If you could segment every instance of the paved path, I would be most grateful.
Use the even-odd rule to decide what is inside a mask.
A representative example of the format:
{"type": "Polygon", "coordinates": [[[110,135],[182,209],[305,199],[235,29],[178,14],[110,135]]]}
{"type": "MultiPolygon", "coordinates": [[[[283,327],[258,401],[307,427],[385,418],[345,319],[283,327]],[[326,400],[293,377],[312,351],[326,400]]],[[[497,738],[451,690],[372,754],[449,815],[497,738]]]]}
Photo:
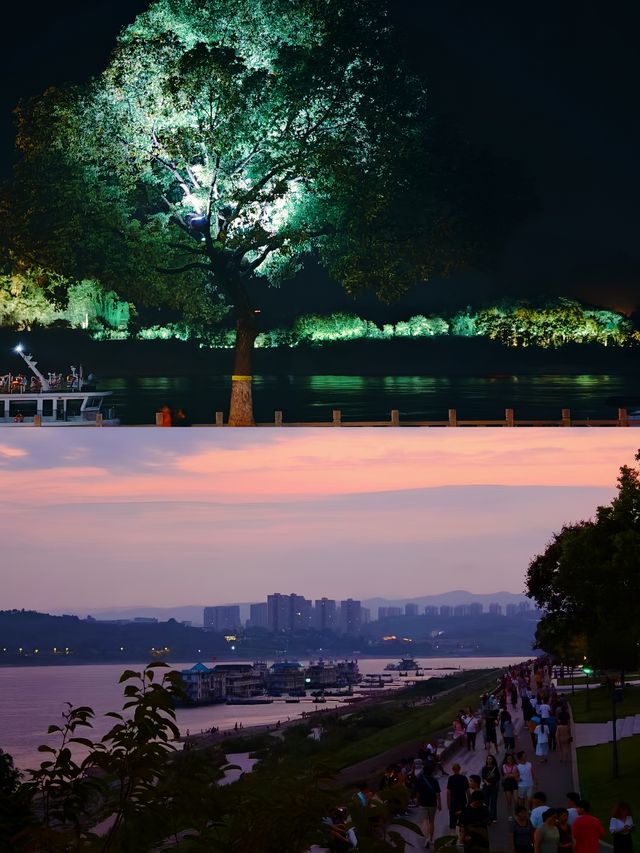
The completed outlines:
{"type": "MultiPolygon", "coordinates": [[[[514,720],[516,736],[516,752],[525,748],[529,759],[534,765],[536,789],[546,792],[549,806],[564,806],[566,802],[566,793],[574,788],[571,763],[560,763],[557,753],[550,753],[548,763],[543,764],[533,756],[533,751],[529,731],[524,729],[520,706],[515,709],[509,708],[514,720]]],[[[460,749],[448,762],[445,769],[449,770],[452,763],[457,762],[461,765],[463,774],[467,775],[475,773],[479,774],[487,756],[482,735],[478,733],[476,752],[467,752],[465,748],[460,749]]],[[[498,803],[498,821],[490,828],[490,838],[491,850],[509,851],[508,836],[508,816],[505,796],[500,792],[498,803]]],[[[435,838],[452,834],[448,824],[448,812],[446,808],[446,777],[438,778],[443,790],[442,797],[443,809],[436,816],[435,838]]],[[[402,834],[408,842],[408,849],[424,850],[424,839],[408,830],[402,829],[402,834]]],[[[417,808],[411,811],[408,819],[419,823],[423,816],[423,809],[417,808]]],[[[498,756],[501,763],[504,749],[499,731],[498,756]]]]}

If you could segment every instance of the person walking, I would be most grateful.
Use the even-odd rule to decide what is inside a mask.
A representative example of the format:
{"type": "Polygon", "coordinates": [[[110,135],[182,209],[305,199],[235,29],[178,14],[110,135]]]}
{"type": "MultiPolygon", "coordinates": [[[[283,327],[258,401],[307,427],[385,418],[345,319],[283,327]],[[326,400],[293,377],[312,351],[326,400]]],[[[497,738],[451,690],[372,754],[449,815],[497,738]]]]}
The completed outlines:
{"type": "Polygon", "coordinates": [[[513,721],[511,714],[506,710],[502,710],[500,718],[500,728],[504,742],[504,748],[507,752],[515,750],[515,737],[513,721]]]}
{"type": "Polygon", "coordinates": [[[547,763],[548,759],[549,745],[549,728],[543,717],[540,722],[536,727],[534,731],[536,738],[536,755],[541,759],[541,763],[547,763]]]}
{"type": "Polygon", "coordinates": [[[516,793],[518,788],[519,776],[516,764],[515,758],[512,753],[507,753],[504,758],[501,770],[502,772],[502,786],[507,804],[508,816],[513,818],[516,799],[516,793]]]}
{"type": "Polygon", "coordinates": [[[612,836],[614,853],[633,853],[633,843],[631,834],[634,828],[630,805],[625,802],[618,802],[614,808],[610,822],[609,829],[612,836]]]}
{"type": "Polygon", "coordinates": [[[490,848],[488,828],[491,821],[489,812],[485,804],[482,792],[477,791],[471,794],[469,805],[462,812],[459,820],[465,853],[489,853],[490,848]]]}
{"type": "Polygon", "coordinates": [[[555,735],[556,742],[560,763],[567,763],[570,759],[570,744],[572,740],[570,726],[570,714],[565,704],[561,704],[558,708],[556,712],[557,725],[555,735]]]}
{"type": "Polygon", "coordinates": [[[558,827],[560,838],[558,846],[558,853],[572,853],[573,847],[573,839],[571,827],[568,819],[569,817],[567,808],[562,807],[557,809],[558,827]]]}
{"type": "Polygon", "coordinates": [[[485,749],[491,753],[491,748],[493,747],[494,752],[497,756],[497,729],[495,712],[489,710],[486,714],[484,721],[484,733],[485,749]]]}
{"type": "Polygon", "coordinates": [[[560,837],[557,821],[556,810],[552,808],[546,810],[543,816],[543,823],[534,831],[534,853],[557,853],[560,837]]]}
{"type": "Polygon", "coordinates": [[[518,789],[518,800],[520,805],[526,805],[529,809],[531,806],[531,799],[533,795],[535,783],[535,778],[532,764],[527,760],[525,751],[521,751],[517,753],[517,768],[519,776],[518,789]]]}
{"type": "Polygon", "coordinates": [[[474,751],[476,747],[476,741],[478,726],[478,720],[472,712],[463,718],[467,740],[467,751],[474,751]]]}
{"type": "Polygon", "coordinates": [[[485,763],[481,770],[482,790],[485,798],[485,802],[492,822],[497,822],[497,805],[500,777],[500,773],[495,756],[488,754],[485,763]]]}
{"type": "Polygon", "coordinates": [[[575,847],[575,853],[598,853],[600,840],[604,837],[605,831],[601,822],[595,817],[590,814],[591,808],[589,802],[583,799],[579,803],[577,808],[578,814],[572,825],[572,831],[575,847]]]}
{"type": "Polygon", "coordinates": [[[467,804],[467,795],[469,788],[469,781],[466,775],[461,774],[461,768],[459,763],[452,764],[452,772],[447,781],[447,806],[449,813],[449,828],[454,831],[458,825],[459,816],[467,804]]]}
{"type": "Polygon", "coordinates": [[[516,806],[514,819],[509,828],[510,848],[510,853],[533,853],[533,842],[534,830],[529,819],[528,812],[525,806],[516,806]]]}
{"type": "Polygon", "coordinates": [[[415,785],[417,799],[419,806],[424,809],[424,816],[421,823],[421,829],[425,838],[425,848],[430,848],[433,841],[435,826],[435,819],[436,811],[440,811],[442,807],[441,802],[441,791],[439,783],[431,774],[429,767],[425,767],[423,772],[416,776],[415,785]]]}

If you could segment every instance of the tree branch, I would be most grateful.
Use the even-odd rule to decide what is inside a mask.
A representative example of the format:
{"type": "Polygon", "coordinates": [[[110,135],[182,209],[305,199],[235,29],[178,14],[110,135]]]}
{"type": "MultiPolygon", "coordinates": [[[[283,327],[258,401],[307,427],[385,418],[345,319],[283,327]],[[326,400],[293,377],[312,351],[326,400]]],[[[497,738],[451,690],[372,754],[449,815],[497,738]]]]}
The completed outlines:
{"type": "Polygon", "coordinates": [[[207,254],[200,248],[196,248],[193,246],[188,245],[179,243],[169,243],[168,246],[172,248],[192,254],[201,256],[205,256],[207,254]]]}
{"type": "Polygon", "coordinates": [[[213,271],[210,266],[202,263],[192,262],[179,267],[171,268],[156,267],[156,271],[166,274],[177,274],[191,270],[200,269],[211,273],[213,271]]]}

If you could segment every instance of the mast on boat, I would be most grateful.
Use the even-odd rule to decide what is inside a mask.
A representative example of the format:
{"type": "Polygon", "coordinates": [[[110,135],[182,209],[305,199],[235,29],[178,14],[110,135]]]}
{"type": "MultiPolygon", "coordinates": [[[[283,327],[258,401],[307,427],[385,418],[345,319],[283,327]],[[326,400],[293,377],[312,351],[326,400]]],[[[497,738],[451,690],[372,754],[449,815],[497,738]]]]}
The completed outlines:
{"type": "Polygon", "coordinates": [[[28,366],[40,381],[42,390],[46,391],[50,390],[50,386],[49,382],[37,368],[37,362],[33,359],[32,355],[24,353],[21,343],[15,347],[15,351],[21,356],[28,366]]]}

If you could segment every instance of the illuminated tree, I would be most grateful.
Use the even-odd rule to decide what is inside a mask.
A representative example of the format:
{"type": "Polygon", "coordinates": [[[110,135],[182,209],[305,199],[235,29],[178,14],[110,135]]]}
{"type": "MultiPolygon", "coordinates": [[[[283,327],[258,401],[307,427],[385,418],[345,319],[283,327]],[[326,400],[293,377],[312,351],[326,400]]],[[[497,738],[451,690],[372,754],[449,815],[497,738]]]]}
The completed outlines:
{"type": "Polygon", "coordinates": [[[640,657],[640,594],[637,581],[638,567],[640,560],[640,470],[624,466],[618,480],[618,494],[611,504],[598,508],[595,519],[563,527],[560,533],[555,535],[543,554],[536,557],[529,566],[527,577],[527,592],[545,612],[536,632],[537,644],[546,650],[561,657],[565,654],[583,651],[591,663],[599,667],[628,669],[636,666],[640,657]]]}
{"type": "Polygon", "coordinates": [[[136,303],[164,305],[204,328],[231,311],[236,329],[230,424],[253,424],[250,375],[260,288],[297,273],[305,254],[316,250],[329,270],[349,291],[369,287],[384,299],[394,298],[412,284],[484,255],[497,234],[503,239],[507,223],[517,220],[512,197],[499,206],[503,223],[490,238],[484,230],[490,217],[463,201],[472,195],[475,206],[502,195],[491,164],[442,132],[428,113],[425,85],[409,75],[400,60],[387,14],[387,0],[156,0],[120,37],[107,70],[89,86],[64,92],[51,91],[19,112],[18,144],[22,154],[11,240],[17,257],[75,278],[92,278],[136,303]]]}

